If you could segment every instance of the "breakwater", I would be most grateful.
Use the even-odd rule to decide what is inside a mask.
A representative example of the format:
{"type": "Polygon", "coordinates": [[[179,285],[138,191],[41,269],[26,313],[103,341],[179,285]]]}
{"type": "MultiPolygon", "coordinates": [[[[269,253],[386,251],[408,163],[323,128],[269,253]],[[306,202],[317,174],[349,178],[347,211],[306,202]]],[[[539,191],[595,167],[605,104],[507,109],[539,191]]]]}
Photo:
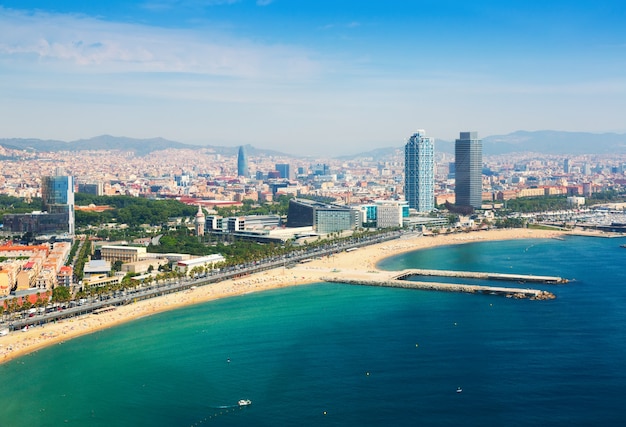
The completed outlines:
{"type": "Polygon", "coordinates": [[[486,280],[494,280],[515,282],[530,283],[563,284],[569,281],[564,278],[553,276],[524,275],[520,274],[493,273],[487,272],[472,272],[460,271],[440,270],[418,269],[403,270],[403,271],[394,277],[394,279],[401,280],[416,276],[445,277],[466,278],[470,278],[486,280]]]}
{"type": "Polygon", "coordinates": [[[345,277],[323,277],[322,280],[335,283],[343,283],[353,285],[371,286],[390,287],[412,289],[470,293],[481,294],[496,295],[519,299],[544,300],[556,299],[556,297],[553,293],[536,289],[528,289],[486,286],[429,282],[419,282],[396,279],[366,279],[362,278],[356,279],[352,279],[345,277]]]}

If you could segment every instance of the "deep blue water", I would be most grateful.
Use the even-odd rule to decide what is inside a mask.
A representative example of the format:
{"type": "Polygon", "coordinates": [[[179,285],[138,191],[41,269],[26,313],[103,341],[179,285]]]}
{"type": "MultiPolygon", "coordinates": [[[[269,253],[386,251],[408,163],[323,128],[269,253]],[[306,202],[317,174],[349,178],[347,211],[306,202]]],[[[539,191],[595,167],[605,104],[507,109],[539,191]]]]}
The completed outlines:
{"type": "Polygon", "coordinates": [[[626,249],[618,247],[625,240],[573,237],[565,239],[476,243],[420,251],[383,261],[381,269],[434,268],[563,276],[574,280],[570,284],[533,286],[553,291],[558,299],[551,301],[512,300],[504,297],[329,284],[316,284],[226,299],[152,316],[55,346],[0,366],[0,426],[191,426],[198,425],[239,426],[320,425],[423,426],[533,426],[540,425],[569,426],[621,425],[626,415],[624,392],[626,377],[626,249]],[[232,406],[241,398],[252,399],[253,405],[241,409],[232,406]]]}

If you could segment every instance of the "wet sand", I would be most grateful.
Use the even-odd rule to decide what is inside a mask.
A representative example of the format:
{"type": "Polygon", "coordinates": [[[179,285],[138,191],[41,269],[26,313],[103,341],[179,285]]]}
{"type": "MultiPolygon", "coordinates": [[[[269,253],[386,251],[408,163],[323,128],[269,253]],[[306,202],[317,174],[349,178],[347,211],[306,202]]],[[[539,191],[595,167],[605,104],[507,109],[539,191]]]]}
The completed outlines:
{"type": "Polygon", "coordinates": [[[378,262],[384,258],[415,250],[438,246],[495,240],[507,240],[527,238],[552,238],[566,233],[560,231],[521,229],[506,229],[444,235],[404,238],[365,247],[349,252],[344,252],[288,268],[281,267],[236,279],[199,287],[195,289],[162,296],[119,307],[106,313],[94,314],[68,319],[38,327],[34,327],[25,332],[15,331],[6,336],[0,337],[0,364],[33,352],[50,345],[61,343],[70,339],[156,313],[213,300],[272,289],[318,282],[331,271],[335,269],[352,269],[355,273],[375,270],[378,262]]]}

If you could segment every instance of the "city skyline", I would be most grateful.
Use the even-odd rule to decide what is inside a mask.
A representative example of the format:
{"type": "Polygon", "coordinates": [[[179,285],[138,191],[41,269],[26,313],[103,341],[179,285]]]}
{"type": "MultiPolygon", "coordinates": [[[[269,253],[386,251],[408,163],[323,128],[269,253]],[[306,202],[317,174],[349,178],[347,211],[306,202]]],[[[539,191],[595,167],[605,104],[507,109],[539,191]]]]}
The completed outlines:
{"type": "Polygon", "coordinates": [[[161,137],[186,143],[234,146],[249,144],[300,154],[343,154],[392,145],[401,145],[405,135],[424,125],[438,139],[454,140],[458,129],[475,129],[482,135],[506,134],[520,129],[535,130],[549,129],[594,132],[626,132],[621,116],[625,106],[626,31],[622,24],[626,7],[619,1],[577,2],[554,1],[547,5],[516,1],[502,5],[495,1],[387,2],[298,2],[297,6],[279,0],[165,0],[95,3],[28,1],[0,1],[0,55],[3,128],[0,137],[74,140],[102,134],[123,135],[136,138],[161,137]]]}

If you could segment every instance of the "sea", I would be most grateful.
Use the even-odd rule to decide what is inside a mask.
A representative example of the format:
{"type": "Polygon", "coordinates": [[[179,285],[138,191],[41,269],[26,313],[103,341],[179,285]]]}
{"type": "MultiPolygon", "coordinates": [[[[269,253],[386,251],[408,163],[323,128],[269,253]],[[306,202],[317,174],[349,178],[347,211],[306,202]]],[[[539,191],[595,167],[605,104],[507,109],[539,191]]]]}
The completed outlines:
{"type": "Polygon", "coordinates": [[[548,301],[518,300],[499,296],[319,283],[228,298],[158,314],[55,345],[0,366],[0,426],[469,426],[594,426],[623,425],[626,419],[626,263],[625,239],[568,236],[564,238],[471,243],[416,251],[381,261],[379,269],[423,268],[561,276],[571,280],[564,285],[513,285],[551,290],[558,298],[548,301]],[[251,405],[238,406],[240,399],[250,399],[251,405]]]}

